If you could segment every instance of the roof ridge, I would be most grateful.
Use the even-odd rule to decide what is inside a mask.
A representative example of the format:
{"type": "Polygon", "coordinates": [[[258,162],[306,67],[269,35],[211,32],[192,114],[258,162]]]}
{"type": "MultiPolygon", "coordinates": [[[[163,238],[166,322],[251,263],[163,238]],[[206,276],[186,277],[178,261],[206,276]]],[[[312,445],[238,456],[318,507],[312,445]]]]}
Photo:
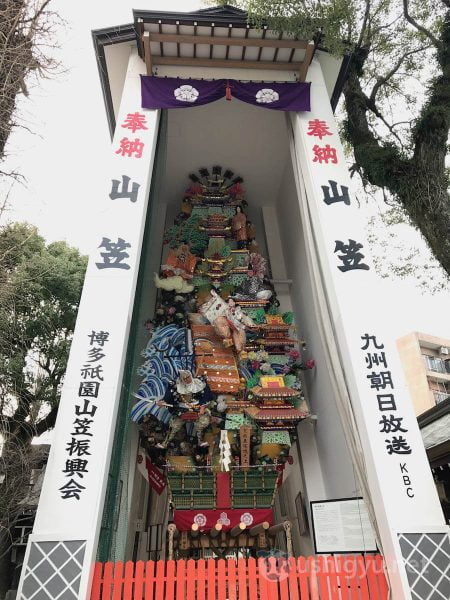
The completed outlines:
{"type": "Polygon", "coordinates": [[[243,10],[225,3],[224,5],[217,6],[198,10],[193,12],[193,14],[198,14],[209,15],[207,14],[216,15],[220,15],[224,16],[229,15],[247,17],[247,12],[243,10]]]}

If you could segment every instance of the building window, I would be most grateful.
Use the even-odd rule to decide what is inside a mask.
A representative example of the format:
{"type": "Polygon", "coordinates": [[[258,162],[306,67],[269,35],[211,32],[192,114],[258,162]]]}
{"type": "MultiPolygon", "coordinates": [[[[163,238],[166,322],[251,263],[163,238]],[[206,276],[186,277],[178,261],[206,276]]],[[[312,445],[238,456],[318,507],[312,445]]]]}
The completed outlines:
{"type": "Polygon", "coordinates": [[[450,395],[449,393],[445,392],[440,392],[434,391],[433,393],[436,404],[438,404],[441,402],[442,402],[447,399],[450,395]]]}
{"type": "Polygon", "coordinates": [[[13,528],[13,532],[14,538],[13,545],[19,546],[26,546],[29,534],[31,533],[33,528],[32,525],[27,525],[23,526],[17,526],[13,528]]]}
{"type": "Polygon", "coordinates": [[[433,356],[427,355],[423,355],[424,361],[425,359],[426,368],[429,370],[446,374],[450,374],[450,366],[449,361],[445,361],[441,358],[433,356]]]}
{"type": "Polygon", "coordinates": [[[440,403],[450,396],[450,383],[443,381],[436,381],[434,382],[430,382],[430,386],[433,393],[436,404],[440,403]]]}

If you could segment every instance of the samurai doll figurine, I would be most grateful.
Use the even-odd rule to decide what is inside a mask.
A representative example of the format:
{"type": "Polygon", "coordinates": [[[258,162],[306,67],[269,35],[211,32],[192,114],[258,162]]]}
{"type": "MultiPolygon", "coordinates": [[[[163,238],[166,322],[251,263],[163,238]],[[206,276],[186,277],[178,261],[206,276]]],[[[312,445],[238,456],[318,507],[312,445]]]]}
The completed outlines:
{"type": "Polygon", "coordinates": [[[205,389],[206,383],[199,378],[195,378],[189,370],[179,370],[176,382],[176,389],[181,401],[179,407],[191,410],[199,404],[199,400],[194,396],[198,393],[201,392],[205,389]]]}

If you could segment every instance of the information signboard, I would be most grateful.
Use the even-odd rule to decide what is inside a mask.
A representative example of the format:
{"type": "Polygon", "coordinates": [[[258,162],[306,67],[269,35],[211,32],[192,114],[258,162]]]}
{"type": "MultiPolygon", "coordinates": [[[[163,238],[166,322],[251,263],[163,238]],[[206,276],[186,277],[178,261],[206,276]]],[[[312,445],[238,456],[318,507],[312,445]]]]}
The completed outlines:
{"type": "Polygon", "coordinates": [[[377,552],[377,547],[374,534],[363,498],[347,498],[331,500],[311,502],[311,512],[313,528],[315,549],[316,553],[338,553],[361,552],[377,552]]]}

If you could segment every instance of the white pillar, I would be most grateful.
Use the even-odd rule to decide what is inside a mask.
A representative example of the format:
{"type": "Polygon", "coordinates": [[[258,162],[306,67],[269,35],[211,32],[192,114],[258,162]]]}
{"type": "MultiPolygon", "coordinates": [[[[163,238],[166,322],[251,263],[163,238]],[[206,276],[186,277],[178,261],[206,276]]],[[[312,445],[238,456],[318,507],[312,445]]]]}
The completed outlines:
{"type": "Polygon", "coordinates": [[[290,282],[288,281],[283,253],[282,243],[275,206],[263,206],[262,212],[267,249],[271,270],[272,277],[274,281],[274,288],[282,311],[290,311],[292,308],[290,293],[290,282]]]}
{"type": "Polygon", "coordinates": [[[291,120],[294,142],[294,167],[299,173],[306,192],[298,190],[309,210],[340,352],[362,443],[371,496],[375,511],[394,600],[449,597],[447,578],[441,576],[448,567],[448,558],[441,550],[449,551],[449,538],[411,401],[408,395],[396,351],[394,337],[384,322],[389,311],[387,299],[382,299],[382,288],[375,274],[355,197],[352,192],[344,155],[319,64],[314,60],[307,77],[312,83],[311,112],[291,114],[291,120]],[[437,595],[429,595],[434,589],[437,595]]]}
{"type": "Polygon", "coordinates": [[[87,599],[98,544],[117,410],[121,393],[122,378],[137,278],[159,122],[159,111],[141,110],[140,74],[144,72],[144,64],[135,52],[131,52],[115,133],[110,154],[110,179],[105,182],[103,198],[91,200],[99,203],[96,248],[91,252],[69,358],[51,450],[33,532],[29,539],[17,597],[28,600],[87,599]]]}

